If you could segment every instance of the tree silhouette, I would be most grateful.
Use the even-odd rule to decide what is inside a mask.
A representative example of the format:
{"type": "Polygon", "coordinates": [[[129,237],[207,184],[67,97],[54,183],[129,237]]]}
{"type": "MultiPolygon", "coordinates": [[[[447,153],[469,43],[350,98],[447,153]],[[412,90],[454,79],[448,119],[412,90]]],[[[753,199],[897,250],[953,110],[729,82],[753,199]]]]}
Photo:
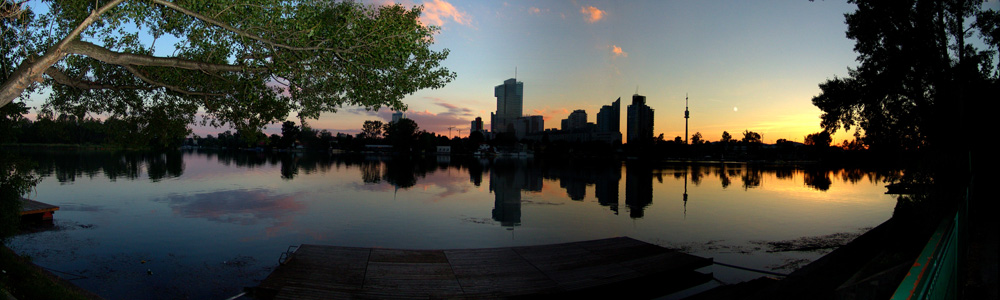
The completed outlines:
{"type": "MultiPolygon", "coordinates": [[[[860,66],[849,69],[849,77],[832,79],[820,84],[821,94],[811,100],[823,112],[821,124],[825,131],[833,133],[841,128],[861,134],[863,143],[875,149],[895,151],[921,149],[934,144],[943,145],[956,134],[968,134],[970,108],[981,104],[997,87],[998,70],[991,63],[991,59],[998,47],[998,13],[992,10],[983,10],[981,1],[950,0],[946,1],[850,1],[858,6],[856,11],[845,15],[848,27],[847,37],[855,41],[855,48],[860,66]],[[979,32],[988,49],[978,50],[967,39],[979,32]]],[[[970,140],[962,135],[958,140],[970,140]]]]}

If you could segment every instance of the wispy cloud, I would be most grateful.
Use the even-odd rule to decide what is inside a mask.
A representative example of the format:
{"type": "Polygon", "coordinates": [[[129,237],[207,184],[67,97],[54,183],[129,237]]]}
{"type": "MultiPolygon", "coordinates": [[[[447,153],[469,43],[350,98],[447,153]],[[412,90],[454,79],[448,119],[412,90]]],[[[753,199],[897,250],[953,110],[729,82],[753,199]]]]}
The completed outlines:
{"type": "Polygon", "coordinates": [[[444,26],[446,19],[462,25],[469,26],[471,25],[471,18],[467,13],[460,11],[447,1],[441,0],[431,0],[423,3],[424,9],[421,18],[421,22],[424,24],[439,26],[444,26]]]}
{"type": "Polygon", "coordinates": [[[547,13],[549,12],[549,8],[543,9],[536,7],[530,7],[526,10],[528,10],[529,14],[537,15],[541,15],[543,13],[547,13]]]}
{"type": "Polygon", "coordinates": [[[628,57],[628,53],[624,51],[623,51],[621,47],[615,45],[611,45],[611,49],[612,55],[613,58],[622,57],[628,57]]]}
{"type": "MultiPolygon", "coordinates": [[[[443,112],[432,112],[428,110],[420,111],[405,111],[406,117],[416,122],[420,129],[446,136],[449,132],[449,127],[452,127],[451,135],[455,136],[459,135],[457,130],[462,130],[462,135],[467,135],[468,131],[471,126],[471,121],[477,116],[474,110],[447,102],[441,99],[428,97],[427,99],[434,100],[434,105],[447,109],[443,112]]],[[[391,116],[392,112],[388,110],[380,110],[376,115],[387,121],[391,120],[391,116]]]]}
{"type": "Polygon", "coordinates": [[[606,12],[599,9],[593,6],[582,6],[580,12],[584,14],[586,22],[593,23],[599,21],[605,17],[606,12]]]}

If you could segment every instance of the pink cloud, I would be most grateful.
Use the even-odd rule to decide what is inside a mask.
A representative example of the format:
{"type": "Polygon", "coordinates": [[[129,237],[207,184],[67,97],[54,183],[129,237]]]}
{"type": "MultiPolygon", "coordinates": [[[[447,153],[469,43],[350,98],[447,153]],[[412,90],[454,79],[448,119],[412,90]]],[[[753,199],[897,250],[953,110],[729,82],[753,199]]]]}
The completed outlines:
{"type": "Polygon", "coordinates": [[[612,51],[612,57],[628,57],[628,53],[622,50],[623,49],[615,45],[611,45],[612,51]]]}
{"type": "Polygon", "coordinates": [[[606,12],[599,9],[593,6],[582,6],[580,12],[585,15],[585,20],[590,23],[593,23],[603,19],[606,14],[606,12]]]}
{"type": "MultiPolygon", "coordinates": [[[[467,136],[471,127],[471,122],[477,117],[471,109],[446,102],[439,99],[433,98],[435,105],[446,109],[446,111],[438,113],[432,112],[428,110],[420,111],[408,111],[404,112],[406,117],[416,122],[420,129],[437,134],[447,136],[449,133],[449,127],[453,127],[451,130],[451,136],[459,136],[458,130],[462,131],[461,136],[467,136]]],[[[375,114],[388,122],[391,118],[392,111],[386,110],[381,110],[375,114]]],[[[485,115],[484,121],[488,122],[489,117],[485,115]]]]}
{"type": "Polygon", "coordinates": [[[450,20],[456,23],[467,26],[471,24],[471,18],[464,12],[462,12],[457,9],[449,2],[441,0],[434,0],[422,3],[424,7],[421,19],[421,23],[437,26],[443,26],[446,20],[450,20]]]}
{"type": "Polygon", "coordinates": [[[533,115],[539,115],[543,116],[543,120],[546,121],[545,125],[549,128],[559,128],[559,123],[553,123],[549,121],[556,121],[561,120],[565,118],[569,115],[570,111],[566,108],[556,109],[552,109],[546,108],[544,109],[532,109],[533,115]]]}

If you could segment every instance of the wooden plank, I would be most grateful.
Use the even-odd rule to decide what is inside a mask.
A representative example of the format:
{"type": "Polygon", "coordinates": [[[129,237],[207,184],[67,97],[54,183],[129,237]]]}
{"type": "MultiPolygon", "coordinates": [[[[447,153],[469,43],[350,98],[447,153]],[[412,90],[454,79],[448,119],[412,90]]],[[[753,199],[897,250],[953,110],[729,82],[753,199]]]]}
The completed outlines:
{"type": "MultiPolygon", "coordinates": [[[[426,250],[376,249],[304,245],[291,255],[286,264],[278,266],[257,288],[259,298],[266,299],[388,298],[393,299],[459,298],[486,298],[559,295],[586,296],[610,287],[625,287],[654,284],[666,278],[689,278],[694,269],[711,263],[710,259],[699,258],[626,237],[561,244],[505,248],[442,250],[426,250]]],[[[681,286],[691,280],[680,280],[681,286]]]]}
{"type": "Polygon", "coordinates": [[[53,212],[61,209],[57,206],[48,204],[21,197],[22,205],[21,215],[40,214],[48,212],[53,212]]]}

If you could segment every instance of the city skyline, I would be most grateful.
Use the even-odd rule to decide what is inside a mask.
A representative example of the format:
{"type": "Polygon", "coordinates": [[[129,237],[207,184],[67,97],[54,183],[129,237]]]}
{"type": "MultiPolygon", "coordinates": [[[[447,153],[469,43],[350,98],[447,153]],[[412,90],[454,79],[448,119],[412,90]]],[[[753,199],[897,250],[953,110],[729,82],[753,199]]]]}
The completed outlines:
{"type": "MultiPolygon", "coordinates": [[[[810,100],[820,93],[818,84],[835,77],[847,77],[849,68],[857,66],[854,42],[845,36],[844,14],[856,9],[845,1],[723,2],[676,1],[625,2],[611,1],[571,1],[549,2],[519,1],[403,0],[405,6],[423,5],[422,23],[441,27],[431,49],[450,49],[450,56],[441,64],[459,75],[443,88],[416,92],[402,100],[409,107],[405,114],[423,129],[447,136],[449,126],[468,133],[476,116],[485,119],[497,108],[491,88],[509,77],[524,82],[523,115],[542,115],[547,128],[554,128],[573,111],[581,109],[595,115],[609,100],[637,93],[648,97],[650,107],[656,110],[654,135],[664,134],[667,139],[684,135],[685,94],[690,97],[690,135],[700,131],[706,140],[717,141],[724,130],[735,136],[747,129],[761,134],[767,144],[781,138],[802,142],[805,135],[820,131],[820,111],[810,100]]],[[[359,132],[364,120],[391,120],[392,111],[387,108],[371,111],[346,105],[334,113],[323,113],[318,120],[307,120],[312,128],[353,134],[359,132]]],[[[147,43],[155,45],[155,55],[169,56],[177,39],[167,36],[147,43]]],[[[195,134],[214,134],[227,129],[192,126],[195,134]]],[[[26,104],[37,109],[45,98],[35,94],[26,104]]],[[[852,136],[842,130],[833,135],[835,144],[852,136]]],[[[264,130],[266,134],[280,133],[280,121],[264,130]]],[[[996,9],[999,1],[991,0],[983,6],[996,9]]],[[[364,4],[384,4],[390,1],[370,0],[364,4]]],[[[287,119],[298,121],[294,113],[287,119]]]]}
{"type": "MultiPolygon", "coordinates": [[[[719,140],[723,130],[735,136],[746,130],[762,133],[765,143],[781,138],[802,142],[805,135],[820,131],[820,110],[813,106],[810,99],[819,93],[818,84],[835,76],[846,76],[848,67],[856,66],[853,42],[846,38],[843,14],[854,10],[854,6],[843,2],[816,1],[750,3],[734,2],[629,2],[601,1],[529,2],[419,1],[403,1],[404,5],[424,5],[424,22],[441,27],[433,48],[452,51],[444,64],[459,76],[442,89],[420,91],[404,99],[408,116],[428,131],[446,135],[450,125],[469,133],[470,122],[478,116],[489,122],[489,114],[497,109],[492,87],[511,77],[523,83],[523,115],[543,115],[546,128],[556,128],[574,110],[583,109],[593,116],[611,100],[636,93],[647,96],[649,106],[656,110],[654,135],[664,134],[667,139],[684,135],[684,96],[690,94],[690,135],[700,131],[707,140],[719,140]]],[[[384,118],[385,113],[353,110],[323,115],[320,121],[312,121],[315,127],[341,131],[359,128],[364,119],[384,118]]],[[[851,136],[841,131],[834,138],[838,142],[851,136]]],[[[624,107],[619,118],[625,123],[624,107]]]]}

